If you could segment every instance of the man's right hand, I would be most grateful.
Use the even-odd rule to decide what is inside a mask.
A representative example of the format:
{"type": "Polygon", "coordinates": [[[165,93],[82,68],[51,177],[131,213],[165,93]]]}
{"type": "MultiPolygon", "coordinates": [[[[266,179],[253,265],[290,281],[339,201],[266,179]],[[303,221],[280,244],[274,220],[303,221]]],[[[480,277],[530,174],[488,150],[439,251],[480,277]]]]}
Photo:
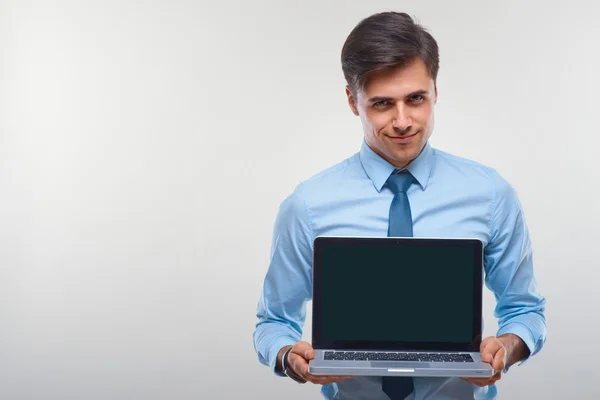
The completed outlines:
{"type": "MultiPolygon", "coordinates": [[[[341,381],[346,379],[353,378],[353,376],[329,376],[313,375],[308,372],[308,362],[315,357],[315,351],[309,343],[302,341],[294,345],[288,357],[288,363],[287,367],[293,371],[299,377],[311,383],[324,385],[327,384],[341,381]]],[[[279,351],[278,356],[278,365],[281,366],[282,357],[289,348],[291,346],[286,346],[279,351]]]]}

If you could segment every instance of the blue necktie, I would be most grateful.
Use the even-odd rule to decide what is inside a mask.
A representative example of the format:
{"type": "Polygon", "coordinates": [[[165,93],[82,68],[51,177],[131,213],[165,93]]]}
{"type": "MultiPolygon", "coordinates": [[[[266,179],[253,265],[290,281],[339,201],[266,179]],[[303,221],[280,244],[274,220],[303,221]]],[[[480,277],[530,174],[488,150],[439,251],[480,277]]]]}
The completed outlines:
{"type": "MultiPolygon", "coordinates": [[[[412,217],[409,200],[406,192],[413,181],[413,176],[407,171],[404,173],[392,173],[388,179],[387,184],[394,193],[394,197],[391,204],[389,214],[388,236],[393,237],[413,237],[412,217]]],[[[382,389],[388,396],[392,400],[403,400],[414,390],[413,377],[382,377],[382,389]]]]}

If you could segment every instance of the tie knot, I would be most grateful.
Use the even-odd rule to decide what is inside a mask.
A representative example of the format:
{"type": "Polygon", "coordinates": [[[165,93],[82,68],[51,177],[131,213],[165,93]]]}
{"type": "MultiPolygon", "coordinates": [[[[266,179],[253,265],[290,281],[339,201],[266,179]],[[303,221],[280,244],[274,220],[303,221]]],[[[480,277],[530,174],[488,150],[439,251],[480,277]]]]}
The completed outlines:
{"type": "Polygon", "coordinates": [[[399,173],[392,173],[386,182],[393,192],[395,194],[402,192],[406,192],[412,183],[413,181],[413,176],[407,171],[399,173]]]}

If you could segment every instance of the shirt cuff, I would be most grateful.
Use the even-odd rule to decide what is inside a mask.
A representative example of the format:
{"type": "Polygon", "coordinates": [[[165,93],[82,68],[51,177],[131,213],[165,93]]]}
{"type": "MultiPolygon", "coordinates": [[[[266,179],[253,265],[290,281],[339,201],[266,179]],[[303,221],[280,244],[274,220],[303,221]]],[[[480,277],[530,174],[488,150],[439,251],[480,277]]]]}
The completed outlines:
{"type": "Polygon", "coordinates": [[[282,336],[274,340],[269,351],[268,359],[269,361],[269,366],[276,376],[286,376],[280,372],[276,370],[277,357],[280,350],[285,346],[294,345],[297,341],[290,337],[286,336],[282,336]]]}
{"type": "MultiPolygon", "coordinates": [[[[519,366],[526,362],[528,359],[536,353],[535,345],[536,341],[534,335],[530,329],[525,325],[519,322],[512,322],[500,328],[497,333],[498,337],[505,334],[514,334],[521,338],[529,350],[529,356],[522,360],[517,363],[519,366]]],[[[509,367],[504,368],[504,373],[508,372],[509,367]]]]}

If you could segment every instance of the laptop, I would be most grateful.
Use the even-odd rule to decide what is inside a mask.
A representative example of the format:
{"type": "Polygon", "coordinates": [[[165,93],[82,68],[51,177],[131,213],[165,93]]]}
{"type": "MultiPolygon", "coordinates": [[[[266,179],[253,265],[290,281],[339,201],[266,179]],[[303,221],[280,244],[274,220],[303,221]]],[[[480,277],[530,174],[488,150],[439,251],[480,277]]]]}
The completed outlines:
{"type": "Polygon", "coordinates": [[[479,352],[482,336],[483,243],[477,239],[408,238],[378,237],[321,237],[314,240],[313,282],[312,346],[315,350],[315,358],[309,362],[308,372],[315,375],[468,377],[491,377],[494,372],[490,364],[482,362],[479,352]]]}

